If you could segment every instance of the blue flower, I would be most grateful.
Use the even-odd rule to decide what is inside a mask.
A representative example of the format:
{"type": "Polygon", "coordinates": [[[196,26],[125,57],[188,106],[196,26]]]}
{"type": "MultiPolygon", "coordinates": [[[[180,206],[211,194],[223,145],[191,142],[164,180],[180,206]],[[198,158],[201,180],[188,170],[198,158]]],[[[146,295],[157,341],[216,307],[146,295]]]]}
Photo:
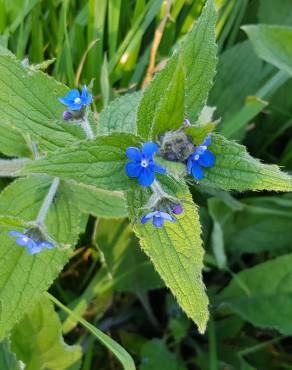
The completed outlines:
{"type": "Polygon", "coordinates": [[[36,254],[40,252],[45,248],[51,249],[55,246],[53,244],[45,240],[40,240],[36,241],[29,236],[25,233],[23,234],[17,231],[11,231],[10,230],[9,235],[13,237],[17,237],[16,242],[19,246],[21,246],[26,247],[28,251],[31,255],[36,254]]]}
{"type": "Polygon", "coordinates": [[[66,105],[69,109],[73,111],[80,110],[84,107],[83,106],[89,105],[92,101],[92,94],[89,93],[87,88],[88,87],[84,86],[81,93],[76,89],[74,89],[70,90],[66,96],[64,97],[59,98],[59,100],[62,104],[66,105]]]}
{"type": "Polygon", "coordinates": [[[187,167],[188,173],[193,175],[196,180],[201,180],[204,176],[203,169],[200,167],[204,167],[206,168],[214,166],[215,162],[215,156],[212,152],[207,149],[208,147],[211,143],[211,138],[212,137],[208,136],[201,145],[197,146],[193,154],[191,154],[187,161],[187,167]]]}
{"type": "Polygon", "coordinates": [[[165,221],[169,221],[176,222],[176,218],[173,216],[165,212],[161,211],[153,211],[146,215],[141,218],[141,223],[144,224],[150,220],[151,218],[153,226],[158,227],[163,227],[165,221]]]}
{"type": "Polygon", "coordinates": [[[127,148],[126,153],[127,156],[130,161],[125,165],[125,170],[128,176],[133,178],[138,177],[138,181],[140,185],[145,186],[150,186],[154,182],[155,178],[154,173],[164,174],[166,173],[166,169],[156,164],[153,159],[153,155],[158,151],[158,145],[152,142],[147,142],[143,144],[141,151],[135,147],[131,147],[127,148]]]}

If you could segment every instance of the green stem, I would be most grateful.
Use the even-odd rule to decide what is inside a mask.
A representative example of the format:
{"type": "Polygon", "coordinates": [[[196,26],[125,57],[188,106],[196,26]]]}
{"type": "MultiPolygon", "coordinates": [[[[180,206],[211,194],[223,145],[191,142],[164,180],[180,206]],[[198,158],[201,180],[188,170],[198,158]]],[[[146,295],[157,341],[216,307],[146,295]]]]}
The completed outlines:
{"type": "Polygon", "coordinates": [[[43,225],[49,209],[53,201],[59,185],[60,183],[60,179],[59,177],[55,177],[48,192],[40,209],[38,215],[36,219],[36,223],[42,225],[43,225]]]}

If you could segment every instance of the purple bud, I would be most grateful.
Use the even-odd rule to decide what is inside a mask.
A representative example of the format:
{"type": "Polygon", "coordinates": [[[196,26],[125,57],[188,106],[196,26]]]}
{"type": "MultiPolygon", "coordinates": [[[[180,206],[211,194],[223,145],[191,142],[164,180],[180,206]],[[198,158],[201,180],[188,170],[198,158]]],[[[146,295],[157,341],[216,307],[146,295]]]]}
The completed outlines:
{"type": "Polygon", "coordinates": [[[66,121],[71,119],[72,117],[72,116],[71,112],[67,111],[64,111],[63,114],[63,120],[65,120],[66,121]]]}
{"type": "Polygon", "coordinates": [[[169,153],[167,153],[166,156],[167,160],[171,161],[175,161],[177,158],[176,159],[176,154],[171,152],[169,153]]]}
{"type": "Polygon", "coordinates": [[[192,126],[191,125],[190,121],[188,119],[184,119],[184,124],[183,124],[185,128],[192,126]]]}
{"type": "Polygon", "coordinates": [[[181,204],[174,204],[171,208],[172,212],[176,215],[178,215],[182,213],[183,212],[183,208],[181,204]]]}

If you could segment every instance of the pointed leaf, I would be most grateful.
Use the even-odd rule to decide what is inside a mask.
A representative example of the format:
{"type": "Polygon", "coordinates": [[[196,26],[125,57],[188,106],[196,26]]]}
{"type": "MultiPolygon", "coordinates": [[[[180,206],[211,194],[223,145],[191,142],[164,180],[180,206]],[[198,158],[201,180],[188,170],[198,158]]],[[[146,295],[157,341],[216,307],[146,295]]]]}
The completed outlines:
{"type": "Polygon", "coordinates": [[[190,194],[186,185],[175,182],[173,179],[167,182],[168,188],[179,198],[183,199],[188,202],[183,204],[184,210],[183,215],[177,216],[178,222],[165,222],[164,228],[155,228],[150,221],[146,224],[142,225],[139,220],[142,214],[147,213],[147,210],[142,211],[141,209],[147,201],[147,194],[144,190],[127,192],[128,206],[134,230],[140,240],[141,247],[151,260],[158,272],[177,299],[178,302],[187,315],[196,323],[200,332],[204,333],[208,318],[208,300],[202,280],[203,257],[204,251],[202,247],[200,222],[196,207],[192,203],[192,199],[190,194]]]}

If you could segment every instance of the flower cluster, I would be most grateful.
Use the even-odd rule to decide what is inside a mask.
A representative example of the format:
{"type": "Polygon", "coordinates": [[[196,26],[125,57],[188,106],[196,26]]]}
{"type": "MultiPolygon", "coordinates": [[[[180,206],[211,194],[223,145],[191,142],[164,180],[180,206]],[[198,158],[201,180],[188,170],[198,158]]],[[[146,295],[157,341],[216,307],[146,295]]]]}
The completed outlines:
{"type": "MultiPolygon", "coordinates": [[[[176,222],[176,218],[169,212],[170,213],[163,211],[157,210],[149,213],[145,215],[141,218],[141,223],[144,224],[148,222],[148,221],[152,219],[152,222],[153,226],[158,227],[162,227],[164,226],[164,222],[167,221],[176,222]]],[[[176,215],[178,215],[182,213],[183,212],[183,208],[181,204],[173,204],[171,207],[171,212],[176,215]]]]}
{"type": "Polygon", "coordinates": [[[84,107],[90,105],[92,101],[92,95],[88,90],[86,86],[85,85],[82,89],[81,93],[76,89],[74,89],[70,90],[66,96],[62,97],[59,98],[59,101],[66,106],[68,110],[66,110],[63,114],[63,118],[64,120],[68,120],[72,118],[79,118],[83,111],[84,107]]]}
{"type": "Polygon", "coordinates": [[[208,151],[208,147],[211,143],[211,138],[212,137],[208,136],[201,145],[197,146],[194,151],[190,156],[187,161],[187,169],[188,173],[193,175],[193,176],[196,180],[200,180],[204,178],[204,173],[202,167],[205,168],[213,167],[215,163],[215,156],[209,149],[208,151]]]}
{"type": "Polygon", "coordinates": [[[50,242],[46,240],[39,236],[36,236],[36,234],[35,230],[27,230],[23,233],[21,233],[17,231],[11,231],[9,232],[9,236],[16,237],[16,244],[23,247],[27,248],[27,251],[32,255],[36,254],[40,252],[44,249],[50,249],[54,248],[54,245],[50,242]]]}
{"type": "Polygon", "coordinates": [[[127,148],[126,153],[127,156],[130,161],[126,165],[125,170],[128,176],[134,178],[138,178],[139,185],[146,186],[150,186],[154,182],[155,178],[155,172],[161,174],[166,174],[166,169],[158,165],[154,162],[153,155],[159,150],[158,145],[152,142],[147,142],[143,144],[143,145],[141,150],[135,147],[131,147],[127,148]]]}

